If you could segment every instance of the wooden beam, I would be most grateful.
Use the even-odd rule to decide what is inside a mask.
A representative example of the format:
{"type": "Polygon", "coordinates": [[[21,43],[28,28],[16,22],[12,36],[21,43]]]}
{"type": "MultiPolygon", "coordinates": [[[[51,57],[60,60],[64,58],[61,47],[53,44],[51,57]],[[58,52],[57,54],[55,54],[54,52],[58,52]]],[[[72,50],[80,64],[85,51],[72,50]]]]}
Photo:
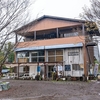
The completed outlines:
{"type": "Polygon", "coordinates": [[[56,30],[57,38],[59,38],[59,34],[57,33],[59,33],[58,28],[56,30]]]}
{"type": "Polygon", "coordinates": [[[83,44],[83,55],[84,59],[83,57],[84,61],[84,74],[86,78],[88,74],[88,67],[87,60],[88,62],[87,56],[87,52],[85,44],[83,44]]]}

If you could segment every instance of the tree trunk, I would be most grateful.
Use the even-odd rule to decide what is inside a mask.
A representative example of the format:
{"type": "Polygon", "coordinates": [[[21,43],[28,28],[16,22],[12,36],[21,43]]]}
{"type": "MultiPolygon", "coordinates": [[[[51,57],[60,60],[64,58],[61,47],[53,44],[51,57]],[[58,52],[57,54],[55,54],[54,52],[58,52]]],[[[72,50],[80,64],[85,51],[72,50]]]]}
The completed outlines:
{"type": "Polygon", "coordinates": [[[0,66],[0,78],[2,75],[2,66],[0,66]]]}

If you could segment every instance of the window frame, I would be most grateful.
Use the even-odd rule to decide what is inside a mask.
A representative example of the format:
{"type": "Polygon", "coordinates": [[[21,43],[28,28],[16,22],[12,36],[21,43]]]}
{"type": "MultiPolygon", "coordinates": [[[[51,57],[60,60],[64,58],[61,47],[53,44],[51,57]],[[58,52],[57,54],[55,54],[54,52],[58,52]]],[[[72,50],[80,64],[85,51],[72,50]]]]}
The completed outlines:
{"type": "Polygon", "coordinates": [[[63,60],[63,54],[64,50],[62,49],[51,49],[53,50],[48,50],[47,52],[48,58],[48,62],[57,62],[55,61],[59,62],[61,61],[57,61],[56,57],[57,58],[58,57],[62,57],[62,62],[63,60]],[[57,50],[61,50],[62,51],[62,55],[58,55],[57,52],[57,50]],[[49,61],[50,56],[51,57],[54,57],[55,60],[53,61],[49,61]],[[54,55],[49,55],[49,51],[54,51],[54,55]]]}
{"type": "Polygon", "coordinates": [[[45,60],[45,53],[43,49],[44,54],[43,52],[43,56],[42,54],[41,57],[39,52],[42,52],[40,51],[32,51],[31,53],[31,62],[44,62],[45,60]],[[44,61],[39,61],[39,58],[44,58],[44,61]],[[37,53],[37,55],[36,56],[32,56],[32,53],[37,53]],[[32,60],[34,58],[38,59],[35,61],[32,60]]]}
{"type": "Polygon", "coordinates": [[[23,51],[25,52],[17,52],[17,58],[29,58],[29,52],[27,51],[23,51]],[[27,52],[28,54],[28,56],[18,56],[18,54],[20,54],[24,53],[27,52]]]}

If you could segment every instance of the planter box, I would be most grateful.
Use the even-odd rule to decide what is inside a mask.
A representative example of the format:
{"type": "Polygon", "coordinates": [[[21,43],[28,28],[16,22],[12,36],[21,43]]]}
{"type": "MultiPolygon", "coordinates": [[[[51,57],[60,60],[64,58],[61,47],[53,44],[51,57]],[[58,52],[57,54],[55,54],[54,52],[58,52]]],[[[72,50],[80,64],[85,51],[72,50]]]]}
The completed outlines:
{"type": "Polygon", "coordinates": [[[0,87],[1,91],[4,90],[8,90],[10,88],[9,83],[10,82],[2,82],[1,84],[0,82],[0,87]]]}
{"type": "Polygon", "coordinates": [[[0,91],[2,91],[2,86],[0,84],[0,91]]]}
{"type": "Polygon", "coordinates": [[[64,81],[67,79],[65,78],[60,78],[64,81]]]}
{"type": "Polygon", "coordinates": [[[100,82],[100,75],[98,75],[97,78],[100,82]]]}

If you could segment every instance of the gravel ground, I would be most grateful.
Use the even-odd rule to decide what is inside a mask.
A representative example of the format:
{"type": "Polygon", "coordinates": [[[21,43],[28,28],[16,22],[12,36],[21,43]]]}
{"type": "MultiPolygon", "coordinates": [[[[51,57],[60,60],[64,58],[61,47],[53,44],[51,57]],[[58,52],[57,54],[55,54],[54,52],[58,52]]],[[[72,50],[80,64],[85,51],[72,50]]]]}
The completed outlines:
{"type": "Polygon", "coordinates": [[[5,91],[1,91],[0,94],[0,100],[100,100],[100,82],[94,81],[96,82],[88,82],[70,81],[72,82],[66,81],[41,81],[25,80],[4,80],[10,82],[10,89],[5,91]]]}

